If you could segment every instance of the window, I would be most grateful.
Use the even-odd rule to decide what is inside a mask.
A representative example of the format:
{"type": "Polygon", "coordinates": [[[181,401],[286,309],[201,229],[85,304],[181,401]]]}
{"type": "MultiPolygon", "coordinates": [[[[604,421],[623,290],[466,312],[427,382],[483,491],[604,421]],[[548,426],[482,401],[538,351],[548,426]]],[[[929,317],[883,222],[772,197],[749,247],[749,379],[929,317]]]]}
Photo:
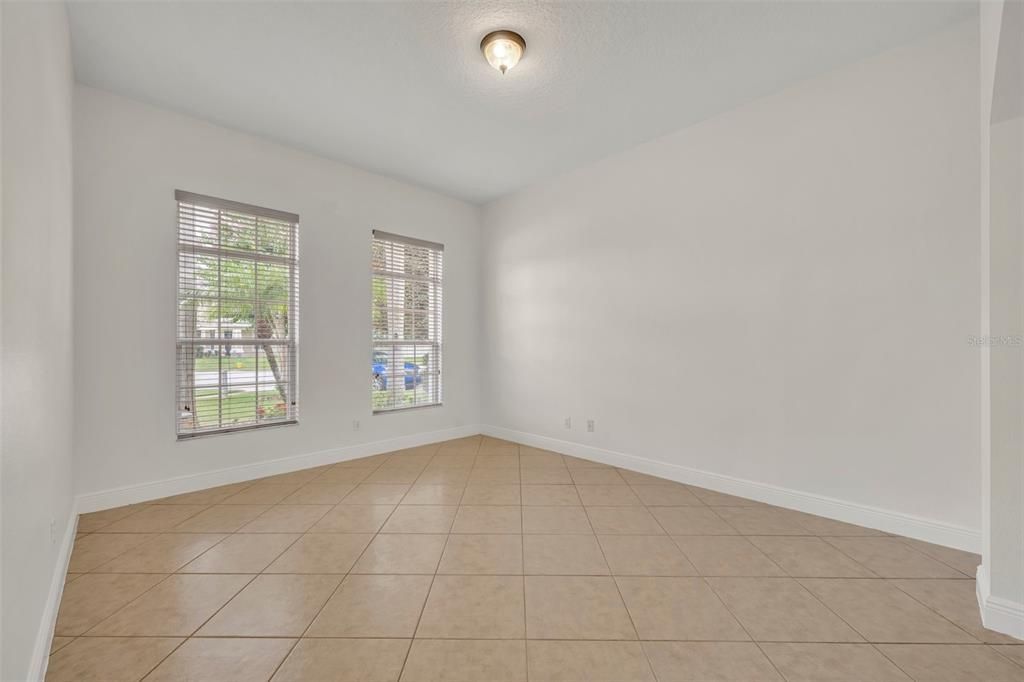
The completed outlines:
{"type": "Polygon", "coordinates": [[[374,230],[372,246],[372,352],[371,392],[373,411],[378,412],[442,404],[442,297],[443,245],[374,230]]]}
{"type": "Polygon", "coordinates": [[[175,192],[178,206],[177,379],[177,432],[179,438],[296,422],[298,415],[297,386],[298,336],[298,216],[291,214],[179,191],[175,192]]]}

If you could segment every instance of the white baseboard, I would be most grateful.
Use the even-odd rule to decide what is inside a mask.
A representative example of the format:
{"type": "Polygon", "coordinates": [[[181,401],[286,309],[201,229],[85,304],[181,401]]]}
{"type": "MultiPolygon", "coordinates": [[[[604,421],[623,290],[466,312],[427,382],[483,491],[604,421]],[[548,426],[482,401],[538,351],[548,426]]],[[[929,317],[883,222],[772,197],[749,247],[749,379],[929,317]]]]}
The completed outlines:
{"type": "Polygon", "coordinates": [[[390,439],[358,444],[270,460],[102,491],[80,494],[76,497],[78,513],[85,513],[118,507],[227,484],[235,483],[368,456],[381,453],[479,434],[481,429],[477,424],[449,429],[414,434],[390,439]]]}
{"type": "Polygon", "coordinates": [[[50,589],[38,629],[31,660],[28,679],[34,681],[42,681],[45,677],[54,631],[73,545],[77,533],[78,513],[72,500],[72,506],[52,576],[50,589]]]}
{"type": "Polygon", "coordinates": [[[971,552],[981,552],[981,531],[903,513],[697,469],[535,434],[500,427],[471,425],[348,446],[108,490],[81,494],[76,499],[78,513],[86,513],[293,471],[480,433],[566,454],[622,467],[672,480],[764,502],[971,552]]]}
{"type": "Polygon", "coordinates": [[[486,435],[625,468],[679,482],[698,486],[787,508],[971,552],[979,553],[981,548],[981,533],[977,530],[893,511],[757,482],[563,440],[485,424],[481,431],[486,435]]]}
{"type": "Polygon", "coordinates": [[[985,628],[1020,639],[1024,641],[1024,603],[1016,602],[992,595],[990,591],[990,581],[987,567],[982,565],[977,568],[976,583],[976,591],[982,622],[985,628]]]}

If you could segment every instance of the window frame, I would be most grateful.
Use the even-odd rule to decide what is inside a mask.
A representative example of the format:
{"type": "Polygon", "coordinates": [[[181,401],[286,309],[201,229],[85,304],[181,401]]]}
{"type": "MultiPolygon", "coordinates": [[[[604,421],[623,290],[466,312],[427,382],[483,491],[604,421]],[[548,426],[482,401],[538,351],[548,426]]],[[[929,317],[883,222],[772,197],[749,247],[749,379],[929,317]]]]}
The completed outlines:
{"type": "MultiPolygon", "coordinates": [[[[175,329],[175,431],[178,441],[204,437],[281,426],[299,424],[299,283],[300,279],[299,216],[295,214],[207,196],[176,189],[175,196],[177,211],[175,329]],[[204,338],[202,329],[192,328],[193,337],[183,336],[182,315],[183,287],[186,281],[195,282],[194,273],[189,280],[185,264],[190,257],[203,256],[217,259],[219,268],[224,259],[251,261],[256,284],[262,264],[286,267],[287,304],[285,334],[280,339],[272,336],[260,338],[254,323],[252,337],[227,330],[218,337],[215,330],[209,330],[209,338],[204,338]],[[213,427],[185,426],[185,413],[190,412],[197,420],[195,361],[200,356],[197,350],[205,346],[218,347],[217,358],[223,358],[226,347],[251,348],[254,360],[255,390],[255,420],[226,426],[222,422],[213,427]],[[258,243],[261,220],[288,224],[286,239],[287,253],[283,255],[225,247],[219,242],[223,233],[221,221],[225,213],[234,214],[253,221],[253,229],[258,243]],[[260,358],[268,345],[285,349],[278,360],[285,367],[287,392],[284,417],[260,420],[260,358]],[[184,216],[191,212],[195,231],[196,210],[216,213],[218,244],[210,245],[184,239],[186,222],[184,216]],[[184,370],[190,360],[193,366],[191,388],[184,380],[184,370]],[[191,390],[192,400],[186,401],[185,396],[191,390]]],[[[225,296],[218,269],[217,293],[214,299],[219,313],[225,299],[232,300],[231,296],[225,296]]],[[[216,388],[220,391],[218,413],[223,408],[225,381],[224,376],[218,376],[216,388]]],[[[258,286],[254,289],[253,308],[260,305],[258,286]]],[[[217,373],[224,374],[222,360],[218,365],[217,373]]],[[[218,317],[218,330],[224,317],[218,317]]]]}
{"type": "MultiPolygon", "coordinates": [[[[435,377],[436,396],[429,402],[421,402],[405,405],[377,406],[374,385],[370,386],[370,406],[373,415],[381,415],[428,408],[442,407],[444,403],[444,310],[443,301],[444,279],[443,261],[445,248],[443,244],[374,229],[371,233],[371,312],[370,357],[372,366],[380,346],[396,346],[405,345],[431,347],[437,369],[422,375],[435,377]],[[426,311],[428,330],[433,326],[436,331],[432,338],[423,339],[405,338],[404,328],[401,338],[380,339],[375,336],[374,321],[374,305],[372,293],[374,281],[379,277],[429,283],[428,300],[433,301],[426,311]],[[378,270],[374,264],[374,248],[378,242],[394,245],[423,248],[428,249],[428,267],[436,267],[438,276],[421,278],[410,276],[396,277],[396,271],[386,269],[378,270]],[[430,322],[431,317],[436,318],[434,322],[430,322]]],[[[398,391],[395,380],[400,374],[393,369],[388,379],[391,383],[389,390],[394,396],[398,391]]],[[[400,379],[404,391],[405,375],[404,366],[400,379]]],[[[393,352],[392,361],[397,361],[393,352]]]]}

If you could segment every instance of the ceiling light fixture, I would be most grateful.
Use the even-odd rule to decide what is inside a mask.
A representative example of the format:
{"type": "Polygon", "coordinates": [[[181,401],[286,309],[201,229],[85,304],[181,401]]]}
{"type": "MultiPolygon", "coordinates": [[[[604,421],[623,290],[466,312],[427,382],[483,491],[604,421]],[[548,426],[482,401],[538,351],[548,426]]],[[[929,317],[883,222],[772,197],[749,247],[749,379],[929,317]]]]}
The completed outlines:
{"type": "Polygon", "coordinates": [[[519,62],[525,51],[525,40],[518,33],[508,30],[497,30],[488,34],[482,39],[480,47],[485,57],[490,65],[504,74],[519,62]]]}

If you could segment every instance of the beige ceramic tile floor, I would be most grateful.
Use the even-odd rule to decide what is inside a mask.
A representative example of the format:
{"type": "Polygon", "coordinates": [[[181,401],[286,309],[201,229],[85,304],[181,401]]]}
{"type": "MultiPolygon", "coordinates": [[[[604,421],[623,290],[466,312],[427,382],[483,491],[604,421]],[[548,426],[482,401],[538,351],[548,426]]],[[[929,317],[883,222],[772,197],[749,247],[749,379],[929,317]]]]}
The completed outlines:
{"type": "Polygon", "coordinates": [[[490,438],[471,437],[82,516],[56,628],[47,680],[376,681],[704,681],[1024,680],[1024,645],[982,628],[975,600],[974,572],[977,556],[490,438]]]}

